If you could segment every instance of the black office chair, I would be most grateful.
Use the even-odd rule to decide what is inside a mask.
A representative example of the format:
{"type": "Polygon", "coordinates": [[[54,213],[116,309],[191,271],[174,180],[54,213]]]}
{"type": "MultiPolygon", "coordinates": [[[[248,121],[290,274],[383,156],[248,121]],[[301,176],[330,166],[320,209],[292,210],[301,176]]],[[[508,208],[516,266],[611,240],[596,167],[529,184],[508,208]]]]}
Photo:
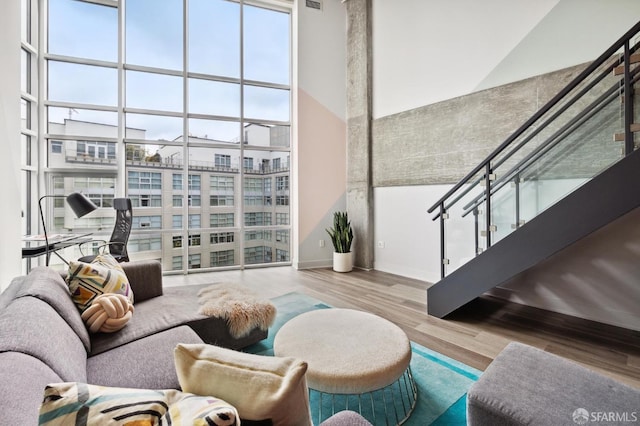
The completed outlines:
{"type": "Polygon", "coordinates": [[[84,255],[82,249],[82,245],[94,243],[96,241],[90,241],[80,245],[80,249],[82,256],[78,261],[89,263],[93,261],[97,255],[103,252],[105,248],[108,248],[108,253],[112,255],[118,262],[128,262],[129,260],[127,249],[127,245],[132,226],[132,206],[130,198],[115,198],[113,202],[113,206],[116,211],[116,218],[114,228],[111,236],[109,242],[103,241],[105,243],[94,249],[98,253],[91,255],[84,255]]]}

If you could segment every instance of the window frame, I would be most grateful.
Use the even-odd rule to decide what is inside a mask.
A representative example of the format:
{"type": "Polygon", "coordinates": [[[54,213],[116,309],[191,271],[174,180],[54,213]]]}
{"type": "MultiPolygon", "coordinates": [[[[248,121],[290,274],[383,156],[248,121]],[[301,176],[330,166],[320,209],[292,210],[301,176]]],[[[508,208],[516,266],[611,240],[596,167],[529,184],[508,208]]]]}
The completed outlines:
{"type": "MultiPolygon", "coordinates": [[[[272,170],[252,170],[255,164],[264,164],[259,155],[254,157],[245,155],[249,150],[253,153],[257,148],[248,144],[258,140],[245,133],[245,125],[292,127],[292,104],[294,85],[291,77],[294,61],[291,36],[293,6],[279,0],[273,0],[238,2],[241,7],[263,8],[287,14],[289,37],[287,46],[283,46],[288,55],[289,73],[286,77],[287,83],[247,80],[241,75],[237,82],[240,88],[253,87],[287,91],[289,95],[289,118],[285,121],[244,117],[242,110],[237,118],[241,137],[236,148],[238,154],[215,154],[214,163],[226,173],[232,172],[234,176],[221,176],[220,180],[206,188],[206,174],[192,174],[191,165],[185,161],[180,173],[160,172],[152,171],[157,165],[134,164],[146,161],[140,150],[136,151],[135,146],[153,145],[153,141],[138,139],[127,136],[126,115],[130,113],[183,118],[185,133],[189,129],[189,119],[208,120],[234,120],[234,117],[214,117],[203,114],[192,114],[187,111],[176,113],[170,111],[142,110],[128,106],[124,98],[127,90],[125,75],[129,72],[149,72],[161,75],[175,75],[173,70],[129,63],[122,49],[126,44],[124,19],[124,11],[119,9],[127,0],[79,0],[100,7],[106,7],[118,10],[118,61],[99,60],[83,57],[76,58],[44,51],[38,61],[46,71],[48,64],[57,63],[96,67],[118,75],[118,99],[116,104],[92,105],[79,102],[55,101],[47,98],[49,84],[46,80],[43,85],[34,84],[34,89],[39,86],[44,88],[38,99],[26,97],[29,102],[40,100],[40,105],[33,103],[33,107],[45,111],[42,123],[49,124],[47,107],[58,109],[69,108],[69,118],[74,108],[91,111],[103,111],[117,114],[118,127],[116,136],[98,137],[94,140],[81,135],[62,135],[50,133],[45,129],[37,132],[39,144],[50,145],[51,154],[64,155],[66,150],[81,150],[84,156],[105,160],[115,160],[116,166],[107,174],[113,174],[116,182],[111,196],[98,194],[93,197],[104,207],[111,208],[109,199],[126,196],[135,200],[134,216],[136,224],[133,234],[150,229],[162,231],[164,247],[168,247],[167,241],[171,241],[172,227],[166,227],[179,211],[182,234],[188,236],[192,217],[197,215],[190,209],[198,209],[200,221],[193,226],[200,227],[209,215],[211,223],[213,214],[219,214],[220,221],[212,230],[223,228],[233,228],[233,232],[243,232],[245,228],[244,220],[240,220],[251,206],[244,203],[242,181],[250,176],[246,171],[250,170],[254,173],[264,174],[262,189],[254,188],[259,193],[271,193],[272,170]],[[218,197],[218,204],[214,206],[210,198],[207,206],[207,196],[218,197]],[[129,158],[130,146],[137,154],[129,158]],[[163,199],[171,196],[171,205],[163,199]],[[224,207],[233,207],[233,213],[226,213],[230,209],[224,207]],[[172,190],[183,193],[170,195],[172,190]],[[176,175],[180,178],[179,184],[174,180],[176,175]],[[68,141],[76,142],[76,145],[68,145],[68,141]],[[136,209],[146,209],[142,213],[136,209]],[[179,196],[181,203],[176,203],[179,196]]],[[[55,165],[51,165],[46,159],[35,161],[34,171],[41,173],[39,180],[45,182],[41,187],[49,186],[48,176],[42,170],[47,168],[47,173],[54,174],[64,170],[55,165]]],[[[271,226],[271,218],[275,212],[269,195],[264,197],[262,205],[267,211],[261,213],[267,220],[257,221],[256,226],[271,226]]],[[[180,73],[186,82],[193,78],[224,82],[229,79],[213,75],[195,75],[186,69],[180,73]]],[[[211,142],[168,140],[166,145],[185,147],[185,154],[192,146],[197,147],[211,142]]],[[[291,154],[293,146],[270,146],[265,152],[291,154]]],[[[243,268],[243,239],[237,237],[239,266],[243,268]]],[[[43,22],[43,28],[49,27],[47,16],[42,19],[31,20],[43,22]]],[[[183,244],[183,261],[186,257],[188,244],[183,244]]],[[[46,33],[41,39],[46,47],[49,38],[46,33]]],[[[105,172],[88,169],[88,173],[105,174],[105,172]]],[[[35,5],[40,0],[24,0],[35,5]]],[[[183,28],[183,35],[189,34],[189,28],[183,28]]],[[[188,37],[184,37],[184,46],[188,46],[188,37]]],[[[247,30],[240,27],[240,35],[247,30]]],[[[46,0],[42,10],[47,11],[46,0]]],[[[163,259],[163,264],[168,264],[168,260],[163,259]]],[[[28,169],[27,165],[23,165],[23,170],[28,169]]],[[[40,188],[39,192],[48,193],[40,188]]]]}

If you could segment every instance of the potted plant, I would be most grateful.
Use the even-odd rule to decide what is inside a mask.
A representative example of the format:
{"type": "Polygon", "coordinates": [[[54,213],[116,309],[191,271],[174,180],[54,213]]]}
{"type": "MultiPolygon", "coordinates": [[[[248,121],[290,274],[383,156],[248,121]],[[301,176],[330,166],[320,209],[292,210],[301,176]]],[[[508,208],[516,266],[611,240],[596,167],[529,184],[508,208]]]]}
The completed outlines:
{"type": "Polygon", "coordinates": [[[352,270],[353,266],[353,254],[351,251],[351,246],[353,239],[353,231],[349,221],[347,212],[334,212],[333,228],[325,229],[331,238],[334,249],[333,258],[333,270],[339,272],[348,272],[352,270]]]}

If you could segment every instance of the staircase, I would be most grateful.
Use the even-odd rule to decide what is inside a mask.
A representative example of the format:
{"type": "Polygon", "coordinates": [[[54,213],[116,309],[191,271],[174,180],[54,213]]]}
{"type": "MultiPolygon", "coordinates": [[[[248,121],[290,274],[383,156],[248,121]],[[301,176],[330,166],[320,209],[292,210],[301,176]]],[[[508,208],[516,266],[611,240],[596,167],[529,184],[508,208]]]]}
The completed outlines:
{"type": "Polygon", "coordinates": [[[428,210],[440,222],[441,238],[441,280],[427,290],[428,314],[443,317],[492,288],[497,286],[627,213],[640,205],[640,153],[636,149],[636,137],[640,138],[640,104],[636,99],[636,86],[640,84],[640,21],[508,138],[428,210]]]}

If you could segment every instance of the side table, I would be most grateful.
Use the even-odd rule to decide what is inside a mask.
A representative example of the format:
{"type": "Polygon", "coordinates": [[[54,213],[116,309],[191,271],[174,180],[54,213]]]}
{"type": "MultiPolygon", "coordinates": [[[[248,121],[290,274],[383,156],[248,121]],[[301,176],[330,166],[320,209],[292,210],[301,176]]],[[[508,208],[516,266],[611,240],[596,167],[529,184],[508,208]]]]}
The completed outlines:
{"type": "Polygon", "coordinates": [[[408,419],[415,406],[417,398],[417,388],[410,371],[411,351],[410,341],[402,329],[384,318],[365,312],[348,309],[320,309],[299,315],[283,325],[274,338],[274,355],[295,357],[308,362],[307,379],[311,397],[319,398],[318,422],[340,410],[347,409],[358,412],[374,424],[402,424],[408,419]],[[321,413],[329,398],[331,413],[321,413]]]}

